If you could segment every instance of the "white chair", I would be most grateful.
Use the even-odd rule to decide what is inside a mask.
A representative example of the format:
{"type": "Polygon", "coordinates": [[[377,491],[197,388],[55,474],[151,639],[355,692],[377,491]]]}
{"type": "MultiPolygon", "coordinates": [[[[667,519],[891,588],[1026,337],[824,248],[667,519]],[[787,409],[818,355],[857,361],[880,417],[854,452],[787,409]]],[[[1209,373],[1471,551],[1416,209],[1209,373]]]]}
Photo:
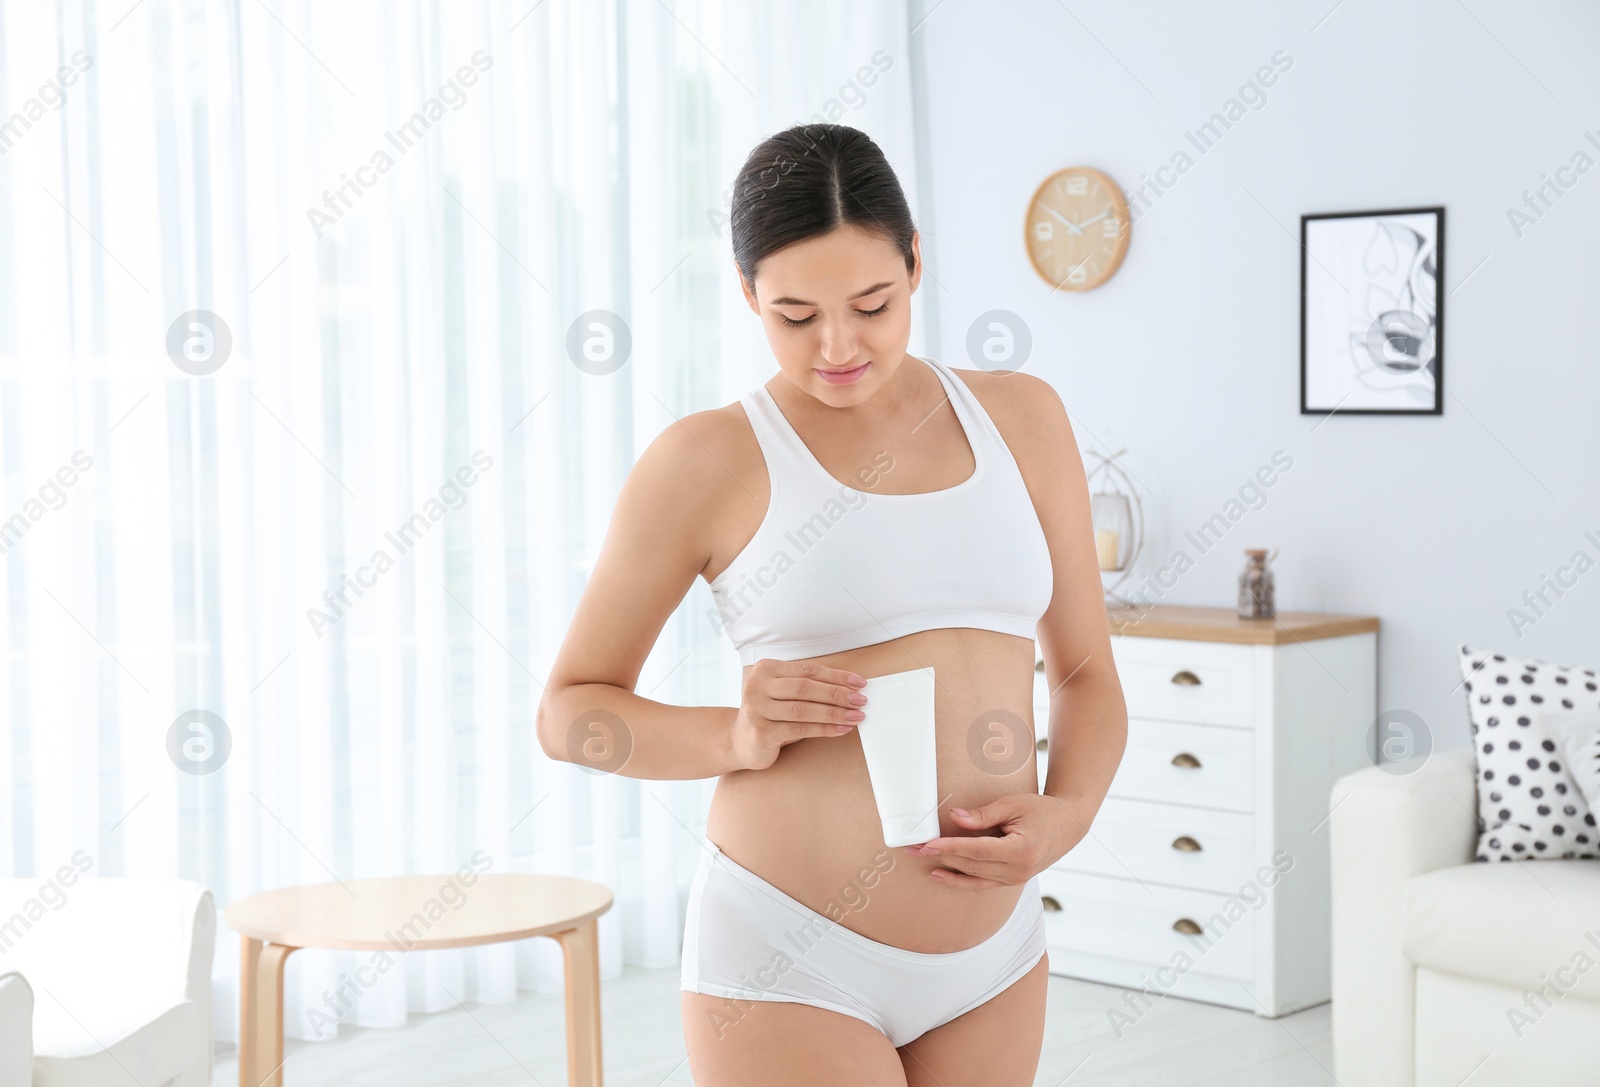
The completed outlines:
{"type": "Polygon", "coordinates": [[[21,974],[12,972],[0,974],[0,1087],[30,1087],[33,1059],[31,1029],[33,1010],[33,992],[21,974]]]}
{"type": "Polygon", "coordinates": [[[187,880],[144,878],[80,878],[69,886],[49,878],[0,880],[0,1087],[124,1087],[132,1078],[145,1087],[209,1087],[212,1078],[211,973],[216,927],[215,906],[210,892],[187,880]]]}
{"type": "Polygon", "coordinates": [[[1474,754],[1456,749],[1422,760],[1363,769],[1337,781],[1331,795],[1332,957],[1332,1022],[1335,1076],[1349,1087],[1467,1087],[1589,1085],[1600,1083],[1600,859],[1474,862],[1478,834],[1474,754]]]}

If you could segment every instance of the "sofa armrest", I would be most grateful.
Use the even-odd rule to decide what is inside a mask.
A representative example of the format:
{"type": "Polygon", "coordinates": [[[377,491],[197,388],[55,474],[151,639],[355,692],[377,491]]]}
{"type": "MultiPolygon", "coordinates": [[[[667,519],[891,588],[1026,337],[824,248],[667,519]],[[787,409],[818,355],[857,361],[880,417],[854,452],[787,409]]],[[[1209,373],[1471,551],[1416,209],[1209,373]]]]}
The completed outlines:
{"type": "Polygon", "coordinates": [[[32,1027],[34,997],[31,986],[19,972],[0,973],[0,1087],[31,1087],[33,1058],[32,1027]]]}
{"type": "Polygon", "coordinates": [[[1420,759],[1366,768],[1338,779],[1330,796],[1332,1023],[1335,1073],[1342,1082],[1374,1087],[1410,1087],[1414,1081],[1414,967],[1402,952],[1401,902],[1406,884],[1415,875],[1472,861],[1478,838],[1474,751],[1467,749],[1435,753],[1420,759]]]}

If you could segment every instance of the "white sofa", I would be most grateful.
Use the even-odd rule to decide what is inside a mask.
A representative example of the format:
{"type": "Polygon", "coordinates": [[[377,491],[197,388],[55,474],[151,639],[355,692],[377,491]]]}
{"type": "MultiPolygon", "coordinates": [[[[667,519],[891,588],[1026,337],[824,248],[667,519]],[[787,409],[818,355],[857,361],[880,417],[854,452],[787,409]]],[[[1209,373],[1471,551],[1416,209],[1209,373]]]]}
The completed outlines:
{"type": "Polygon", "coordinates": [[[1474,755],[1466,749],[1359,771],[1337,781],[1331,794],[1332,958],[1332,1024],[1336,1077],[1350,1087],[1478,1087],[1600,1084],[1600,860],[1474,862],[1477,834],[1474,755]]]}
{"type": "Polygon", "coordinates": [[[44,879],[0,880],[0,1087],[119,1087],[136,1081],[146,1087],[209,1087],[212,1078],[211,973],[216,927],[215,907],[209,890],[179,879],[83,878],[66,885],[44,879]]]}

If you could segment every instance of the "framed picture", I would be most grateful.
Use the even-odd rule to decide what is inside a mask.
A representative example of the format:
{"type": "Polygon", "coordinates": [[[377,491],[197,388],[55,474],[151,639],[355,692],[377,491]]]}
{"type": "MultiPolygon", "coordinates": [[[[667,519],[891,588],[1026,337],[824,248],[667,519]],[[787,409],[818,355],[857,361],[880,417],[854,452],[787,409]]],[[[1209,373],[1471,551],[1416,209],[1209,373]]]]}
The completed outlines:
{"type": "Polygon", "coordinates": [[[1301,414],[1442,414],[1443,206],[1375,211],[1310,214],[1301,216],[1301,414]]]}

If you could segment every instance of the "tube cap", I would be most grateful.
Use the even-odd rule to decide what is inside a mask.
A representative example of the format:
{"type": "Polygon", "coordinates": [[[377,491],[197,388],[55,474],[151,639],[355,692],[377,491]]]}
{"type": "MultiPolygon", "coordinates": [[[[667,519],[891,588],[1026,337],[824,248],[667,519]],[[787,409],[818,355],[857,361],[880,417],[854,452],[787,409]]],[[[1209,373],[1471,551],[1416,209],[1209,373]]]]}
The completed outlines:
{"type": "Polygon", "coordinates": [[[922,843],[941,836],[937,810],[919,814],[890,817],[880,815],[884,834],[884,841],[887,846],[905,846],[922,843]]]}

